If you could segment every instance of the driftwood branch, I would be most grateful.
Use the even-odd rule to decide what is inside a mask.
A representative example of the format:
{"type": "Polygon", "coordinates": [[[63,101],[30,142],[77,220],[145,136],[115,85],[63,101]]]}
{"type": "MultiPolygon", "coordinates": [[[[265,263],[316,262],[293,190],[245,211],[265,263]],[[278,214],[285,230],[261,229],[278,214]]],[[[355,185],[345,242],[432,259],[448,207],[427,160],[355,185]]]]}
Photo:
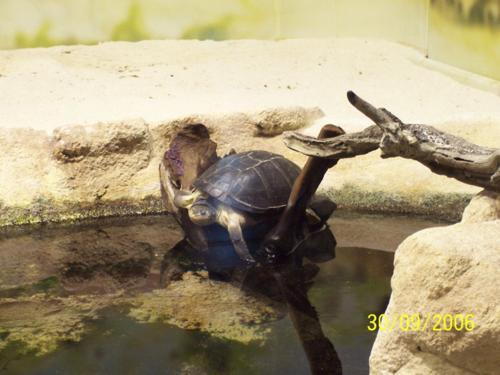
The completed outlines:
{"type": "Polygon", "coordinates": [[[294,133],[285,135],[285,144],[292,149],[311,156],[340,159],[364,154],[380,147],[384,158],[400,156],[406,158],[416,160],[428,167],[435,173],[454,178],[465,183],[500,192],[500,149],[479,146],[469,142],[464,139],[438,130],[430,126],[417,124],[406,124],[387,110],[383,108],[377,108],[350,91],[347,95],[348,99],[353,106],[377,124],[361,132],[342,135],[333,139],[317,140],[294,133]]]}
{"type": "Polygon", "coordinates": [[[416,160],[428,167],[435,173],[454,178],[465,183],[479,186],[493,190],[500,191],[500,149],[496,149],[479,146],[469,142],[464,139],[438,130],[430,126],[417,124],[405,124],[395,116],[385,109],[378,109],[362,99],[352,92],[348,92],[348,98],[352,105],[375,122],[383,131],[380,147],[383,157],[393,157],[398,156],[416,160]]]}
{"type": "Polygon", "coordinates": [[[295,132],[285,132],[284,139],[286,146],[294,150],[309,156],[332,159],[336,159],[349,158],[368,153],[378,148],[383,132],[378,126],[373,125],[360,132],[341,135],[334,138],[320,139],[303,135],[295,132]]]}

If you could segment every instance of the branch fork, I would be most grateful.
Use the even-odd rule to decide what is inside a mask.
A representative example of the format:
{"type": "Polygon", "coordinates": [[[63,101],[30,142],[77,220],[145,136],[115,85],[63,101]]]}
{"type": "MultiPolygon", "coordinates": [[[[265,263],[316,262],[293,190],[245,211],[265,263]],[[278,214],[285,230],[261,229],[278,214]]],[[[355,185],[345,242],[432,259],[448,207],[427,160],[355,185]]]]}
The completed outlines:
{"type": "Polygon", "coordinates": [[[340,135],[334,138],[318,139],[292,132],[285,132],[284,141],[289,148],[309,156],[328,159],[336,159],[349,158],[368,153],[380,148],[383,158],[400,157],[416,160],[429,168],[432,172],[454,178],[464,183],[479,186],[489,190],[500,192],[500,149],[484,147],[469,142],[464,139],[441,131],[431,126],[418,124],[406,124],[385,108],[377,108],[361,98],[351,91],[347,93],[348,100],[353,106],[376,123],[360,132],[340,135]]]}

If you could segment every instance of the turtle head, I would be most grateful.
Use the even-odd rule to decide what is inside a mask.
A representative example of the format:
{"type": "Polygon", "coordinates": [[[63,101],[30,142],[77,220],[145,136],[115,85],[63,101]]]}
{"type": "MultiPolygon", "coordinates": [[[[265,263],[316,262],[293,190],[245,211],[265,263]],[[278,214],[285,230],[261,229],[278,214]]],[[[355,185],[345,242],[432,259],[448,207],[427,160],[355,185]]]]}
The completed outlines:
{"type": "Polygon", "coordinates": [[[200,195],[200,194],[197,190],[190,192],[192,191],[180,190],[176,190],[175,195],[173,201],[174,205],[179,208],[190,208],[200,195]]]}
{"type": "Polygon", "coordinates": [[[198,225],[204,226],[212,224],[216,222],[216,210],[214,206],[209,203],[206,199],[200,198],[191,205],[188,210],[189,216],[192,222],[198,225]]]}
{"type": "Polygon", "coordinates": [[[174,205],[179,208],[183,208],[187,209],[190,220],[197,225],[209,225],[216,222],[216,215],[217,213],[215,207],[209,203],[205,196],[198,190],[191,192],[183,190],[178,190],[175,195],[174,200],[174,205]]]}

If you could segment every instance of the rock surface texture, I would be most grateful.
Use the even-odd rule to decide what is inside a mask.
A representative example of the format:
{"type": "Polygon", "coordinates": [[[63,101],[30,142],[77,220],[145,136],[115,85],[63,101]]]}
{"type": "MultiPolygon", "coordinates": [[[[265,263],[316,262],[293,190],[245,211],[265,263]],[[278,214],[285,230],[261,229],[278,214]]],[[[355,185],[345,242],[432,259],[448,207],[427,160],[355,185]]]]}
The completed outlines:
{"type": "MultiPolygon", "coordinates": [[[[418,52],[400,45],[377,40],[340,38],[330,40],[249,41],[206,42],[192,41],[151,41],[136,43],[106,43],[96,46],[79,46],[0,51],[0,225],[64,220],[100,216],[158,212],[162,210],[159,198],[158,163],[173,133],[186,123],[203,122],[208,126],[221,154],[230,150],[268,149],[283,154],[302,165],[306,158],[284,147],[280,134],[284,131],[302,129],[305,133],[317,135],[321,126],[329,122],[342,126],[348,132],[361,130],[371,124],[346,101],[345,92],[352,89],[397,112],[404,121],[425,123],[484,146],[499,146],[500,135],[500,85],[491,83],[487,92],[457,82],[453,77],[475,83],[471,76],[423,59],[418,52]]],[[[401,159],[385,160],[376,151],[352,160],[343,160],[326,175],[320,191],[331,194],[341,207],[375,211],[417,213],[457,219],[470,198],[479,189],[434,174],[416,162],[401,159]]]]}
{"type": "Polygon", "coordinates": [[[472,223],[493,220],[500,219],[500,194],[492,191],[484,190],[474,197],[464,211],[462,217],[462,222],[467,223],[472,223]]]}
{"type": "Polygon", "coordinates": [[[474,198],[465,211],[463,222],[451,226],[427,229],[416,233],[405,240],[396,251],[394,274],[391,281],[393,291],[386,312],[389,322],[405,314],[419,314],[422,324],[417,331],[404,331],[399,328],[379,332],[370,357],[371,374],[496,374],[500,366],[500,323],[500,290],[498,282],[498,270],[500,266],[500,216],[492,214],[499,198],[483,192],[474,198]],[[470,330],[460,329],[458,325],[447,331],[443,328],[444,322],[435,318],[435,314],[445,315],[472,314],[471,319],[474,323],[469,323],[470,330]],[[424,328],[424,320],[431,316],[428,326],[424,328]]]}

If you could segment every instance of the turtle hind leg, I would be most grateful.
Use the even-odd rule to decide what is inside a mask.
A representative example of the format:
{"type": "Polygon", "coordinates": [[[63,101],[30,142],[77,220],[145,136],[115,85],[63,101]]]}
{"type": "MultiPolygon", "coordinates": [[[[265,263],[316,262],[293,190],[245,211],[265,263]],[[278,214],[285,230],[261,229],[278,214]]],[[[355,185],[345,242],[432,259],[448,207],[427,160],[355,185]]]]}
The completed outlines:
{"type": "Polygon", "coordinates": [[[330,217],[336,209],[337,207],[336,203],[331,200],[327,198],[317,198],[312,200],[309,206],[314,213],[318,216],[323,225],[330,217]]]}
{"type": "Polygon", "coordinates": [[[249,264],[255,263],[254,259],[250,253],[244,238],[240,222],[238,215],[230,214],[228,217],[227,227],[231,241],[236,252],[240,258],[244,261],[249,264]]]}

